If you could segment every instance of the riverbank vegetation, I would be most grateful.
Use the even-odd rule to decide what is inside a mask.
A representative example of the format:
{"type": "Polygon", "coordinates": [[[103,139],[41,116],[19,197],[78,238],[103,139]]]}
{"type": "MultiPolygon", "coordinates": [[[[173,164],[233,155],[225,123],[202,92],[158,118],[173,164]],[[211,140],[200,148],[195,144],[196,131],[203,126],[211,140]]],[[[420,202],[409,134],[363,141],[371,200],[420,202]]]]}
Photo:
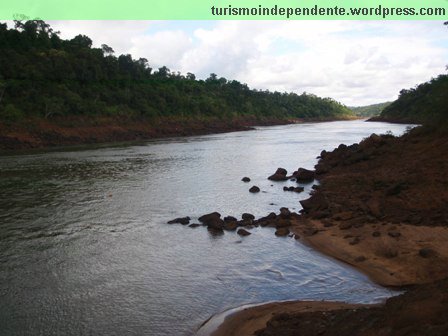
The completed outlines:
{"type": "Polygon", "coordinates": [[[350,107],[349,108],[356,116],[361,117],[371,117],[380,115],[384,108],[390,105],[392,103],[390,102],[383,102],[385,103],[381,103],[364,106],[350,107]]]}
{"type": "Polygon", "coordinates": [[[306,93],[301,94],[255,90],[236,80],[229,80],[212,73],[206,80],[198,79],[191,73],[183,74],[172,71],[165,66],[153,70],[146,58],[135,59],[129,54],[116,56],[112,47],[104,44],[99,48],[94,47],[91,39],[84,35],[78,35],[71,39],[63,39],[46,22],[39,20],[15,20],[15,27],[10,29],[5,23],[0,24],[0,139],[0,150],[8,150],[105,142],[130,141],[160,137],[214,133],[242,130],[255,125],[270,125],[283,124],[299,120],[331,120],[352,118],[353,114],[347,107],[330,98],[322,98],[306,93]]]}
{"type": "Polygon", "coordinates": [[[379,117],[371,120],[378,120],[411,123],[434,124],[446,123],[448,116],[448,75],[439,75],[439,76],[419,85],[414,88],[401,90],[398,99],[385,108],[379,117]]]}
{"type": "Polygon", "coordinates": [[[92,47],[92,41],[88,36],[79,35],[69,40],[62,39],[46,22],[37,19],[27,21],[15,21],[14,29],[8,29],[7,24],[0,24],[0,44],[2,51],[0,58],[0,115],[3,120],[16,121],[30,116],[49,119],[56,116],[112,116],[143,117],[154,119],[166,117],[197,118],[213,118],[230,119],[241,116],[251,116],[259,119],[272,118],[285,120],[294,118],[333,119],[344,118],[352,114],[348,108],[330,98],[322,98],[306,93],[300,94],[263,91],[251,89],[245,84],[235,80],[229,80],[212,73],[206,80],[200,80],[192,73],[183,74],[171,71],[165,66],[158,69],[152,69],[148,60],[144,58],[134,59],[130,54],[115,56],[113,48],[103,44],[101,48],[92,47]]]}

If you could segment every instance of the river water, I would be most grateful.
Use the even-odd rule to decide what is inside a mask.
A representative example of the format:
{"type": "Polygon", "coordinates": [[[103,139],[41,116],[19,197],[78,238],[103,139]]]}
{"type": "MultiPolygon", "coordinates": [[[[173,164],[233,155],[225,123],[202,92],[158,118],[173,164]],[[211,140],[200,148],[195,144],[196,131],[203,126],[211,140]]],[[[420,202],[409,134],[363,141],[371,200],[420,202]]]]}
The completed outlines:
{"type": "Polygon", "coordinates": [[[166,225],[166,221],[176,217],[189,215],[194,219],[212,210],[238,217],[245,211],[261,217],[284,206],[300,211],[299,200],[306,198],[312,184],[305,185],[305,193],[299,194],[283,191],[282,187],[293,182],[272,183],[266,179],[279,166],[291,172],[299,167],[313,168],[317,156],[323,149],[330,150],[341,143],[350,144],[359,141],[373,132],[401,134],[405,129],[405,125],[356,121],[339,121],[258,128],[252,131],[159,140],[142,144],[88,147],[0,157],[0,335],[192,335],[203,321],[215,313],[245,304],[267,301],[296,299],[339,300],[364,303],[377,302],[393,294],[390,290],[379,287],[351,268],[321,255],[291,238],[277,238],[271,228],[254,228],[251,236],[240,238],[234,231],[212,237],[204,227],[193,229],[180,225],[166,225]],[[252,194],[247,191],[253,185],[258,185],[263,192],[252,194]],[[243,175],[253,179],[249,184],[241,182],[243,175]]]}

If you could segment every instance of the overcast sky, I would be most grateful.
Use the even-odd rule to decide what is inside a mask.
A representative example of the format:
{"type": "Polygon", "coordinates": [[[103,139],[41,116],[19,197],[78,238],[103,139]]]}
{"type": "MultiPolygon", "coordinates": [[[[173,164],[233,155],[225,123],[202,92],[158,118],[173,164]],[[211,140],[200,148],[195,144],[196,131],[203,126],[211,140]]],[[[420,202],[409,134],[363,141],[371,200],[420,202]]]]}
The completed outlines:
{"type": "Polygon", "coordinates": [[[376,103],[395,99],[402,88],[409,88],[445,72],[448,61],[448,28],[439,21],[50,21],[51,26],[60,31],[63,38],[70,38],[81,33],[89,36],[97,47],[104,43],[112,47],[117,54],[130,53],[135,58],[143,57],[148,59],[151,67],[156,68],[165,65],[173,71],[191,72],[200,78],[206,78],[212,72],[229,79],[235,79],[248,84],[251,88],[312,93],[320,96],[331,97],[349,106],[376,103]]]}

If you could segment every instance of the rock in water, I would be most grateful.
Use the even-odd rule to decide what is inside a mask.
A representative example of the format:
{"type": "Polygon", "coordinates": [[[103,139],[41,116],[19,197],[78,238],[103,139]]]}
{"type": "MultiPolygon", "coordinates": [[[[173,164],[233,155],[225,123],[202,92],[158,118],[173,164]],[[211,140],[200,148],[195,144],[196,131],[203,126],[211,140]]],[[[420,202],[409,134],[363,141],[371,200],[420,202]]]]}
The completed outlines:
{"type": "Polygon", "coordinates": [[[278,228],[275,233],[276,236],[287,236],[290,232],[288,228],[278,228]]]}
{"type": "Polygon", "coordinates": [[[291,213],[289,209],[285,207],[281,207],[283,208],[280,208],[280,217],[283,218],[287,219],[288,218],[291,216],[291,213]]]}
{"type": "Polygon", "coordinates": [[[269,180],[276,181],[284,181],[288,180],[287,174],[287,170],[283,168],[278,168],[276,172],[272,175],[268,177],[269,180]]]}
{"type": "Polygon", "coordinates": [[[244,182],[249,182],[252,180],[248,177],[243,177],[242,180],[244,182]]]}
{"type": "Polygon", "coordinates": [[[247,236],[251,234],[250,232],[246,230],[241,228],[241,230],[240,228],[237,232],[238,235],[243,236],[247,236]]]}
{"type": "Polygon", "coordinates": [[[299,168],[296,172],[293,173],[293,176],[296,178],[297,182],[311,182],[313,181],[315,177],[315,173],[314,171],[303,168],[299,168]]]}
{"type": "Polygon", "coordinates": [[[304,211],[307,213],[312,212],[310,211],[324,210],[328,209],[328,203],[323,195],[316,193],[318,194],[314,194],[311,198],[304,200],[298,202],[302,205],[304,211]]]}
{"type": "Polygon", "coordinates": [[[199,217],[199,221],[203,223],[207,226],[209,230],[222,231],[224,226],[224,222],[220,217],[222,216],[217,212],[213,212],[199,217]]]}
{"type": "Polygon", "coordinates": [[[249,190],[249,192],[253,193],[257,193],[260,192],[260,188],[257,186],[252,186],[249,190]]]}
{"type": "Polygon", "coordinates": [[[238,225],[239,224],[235,221],[232,221],[228,222],[224,222],[224,224],[223,229],[228,231],[232,231],[237,229],[238,225]]]}
{"type": "Polygon", "coordinates": [[[198,218],[199,221],[205,224],[209,223],[207,222],[215,221],[219,219],[220,219],[221,216],[222,215],[217,212],[213,212],[213,213],[206,214],[198,218]]]}
{"type": "Polygon", "coordinates": [[[226,216],[225,218],[224,216],[224,221],[227,222],[236,222],[237,220],[238,219],[232,216],[226,216]]]}
{"type": "Polygon", "coordinates": [[[167,222],[169,224],[176,224],[176,223],[180,224],[185,225],[189,224],[190,220],[190,217],[186,216],[188,217],[183,217],[177,218],[167,222]]]}
{"type": "Polygon", "coordinates": [[[249,213],[243,213],[242,215],[242,219],[245,220],[254,220],[255,218],[255,216],[249,213]]]}

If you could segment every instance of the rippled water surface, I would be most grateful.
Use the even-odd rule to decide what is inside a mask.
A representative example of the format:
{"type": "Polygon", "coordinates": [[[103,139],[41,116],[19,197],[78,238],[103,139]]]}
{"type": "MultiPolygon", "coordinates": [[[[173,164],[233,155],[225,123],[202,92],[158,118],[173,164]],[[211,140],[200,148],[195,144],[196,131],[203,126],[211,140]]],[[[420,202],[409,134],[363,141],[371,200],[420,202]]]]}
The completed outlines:
{"type": "MultiPolygon", "coordinates": [[[[300,167],[313,168],[318,154],[324,149],[330,150],[341,143],[352,144],[373,133],[402,133],[407,126],[357,121],[343,121],[258,128],[253,131],[153,141],[145,144],[107,147],[91,147],[30,154],[0,157],[0,335],[191,335],[211,314],[244,304],[274,300],[305,299],[343,300],[353,302],[374,302],[391,295],[390,291],[375,285],[354,270],[313,251],[290,238],[275,238],[273,229],[265,228],[254,229],[251,236],[241,238],[234,232],[227,232],[222,236],[212,236],[202,227],[193,229],[180,225],[166,225],[166,220],[188,215],[194,219],[207,212],[218,211],[224,215],[240,216],[244,212],[250,212],[257,216],[265,215],[284,206],[300,211],[299,199],[308,198],[306,193],[298,194],[283,191],[282,187],[293,182],[272,183],[265,178],[279,167],[285,167],[289,172],[300,167]],[[252,195],[247,189],[255,183],[263,191],[252,195]],[[248,185],[240,181],[243,176],[249,176],[253,181],[248,185]]],[[[305,185],[308,193],[312,185],[305,185]]]]}

